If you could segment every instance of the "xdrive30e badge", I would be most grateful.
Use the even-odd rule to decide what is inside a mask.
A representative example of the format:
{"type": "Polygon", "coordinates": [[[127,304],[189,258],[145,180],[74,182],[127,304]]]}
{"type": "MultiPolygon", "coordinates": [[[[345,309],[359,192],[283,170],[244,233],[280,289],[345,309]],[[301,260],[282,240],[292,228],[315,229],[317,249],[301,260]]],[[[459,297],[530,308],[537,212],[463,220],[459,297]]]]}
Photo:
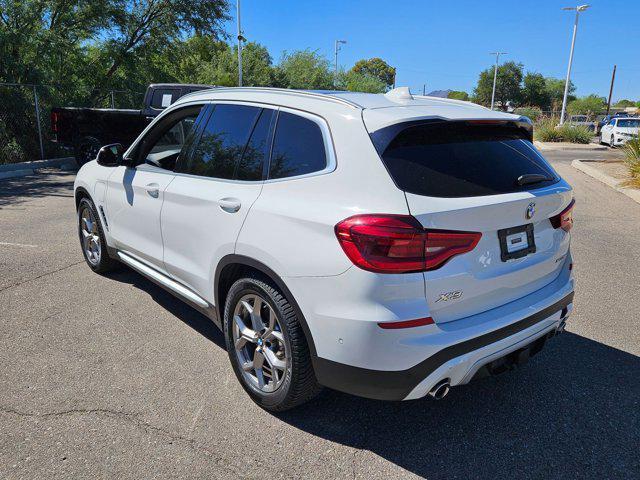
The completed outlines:
{"type": "Polygon", "coordinates": [[[448,302],[446,301],[454,300],[458,299],[462,297],[463,293],[462,291],[451,291],[453,292],[441,293],[439,297],[435,302],[436,303],[443,301],[448,302]]]}

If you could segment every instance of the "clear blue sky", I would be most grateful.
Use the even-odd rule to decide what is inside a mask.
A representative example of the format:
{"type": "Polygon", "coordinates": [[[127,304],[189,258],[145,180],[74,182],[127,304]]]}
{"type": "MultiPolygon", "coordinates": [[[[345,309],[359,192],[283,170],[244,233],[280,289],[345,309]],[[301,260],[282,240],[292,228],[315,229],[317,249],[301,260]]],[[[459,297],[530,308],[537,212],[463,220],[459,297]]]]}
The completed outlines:
{"type": "MultiPolygon", "coordinates": [[[[397,86],[411,86],[412,91],[422,91],[422,84],[427,83],[427,90],[448,89],[472,91],[480,71],[493,63],[489,52],[499,50],[509,52],[505,59],[522,62],[527,70],[561,78],[565,77],[575,13],[560,10],[564,6],[574,6],[583,2],[573,3],[562,0],[370,0],[364,1],[342,0],[242,0],[242,24],[247,39],[266,45],[277,63],[284,50],[316,49],[332,60],[334,40],[338,38],[347,40],[339,56],[340,65],[349,69],[357,59],[379,56],[397,68],[397,86]]],[[[595,94],[607,96],[613,64],[618,66],[613,101],[623,98],[640,100],[640,0],[591,0],[591,8],[581,14],[572,74],[578,95],[595,94]]],[[[235,20],[228,25],[228,31],[235,37],[235,20]]],[[[232,12],[235,17],[235,0],[231,0],[232,12]]]]}

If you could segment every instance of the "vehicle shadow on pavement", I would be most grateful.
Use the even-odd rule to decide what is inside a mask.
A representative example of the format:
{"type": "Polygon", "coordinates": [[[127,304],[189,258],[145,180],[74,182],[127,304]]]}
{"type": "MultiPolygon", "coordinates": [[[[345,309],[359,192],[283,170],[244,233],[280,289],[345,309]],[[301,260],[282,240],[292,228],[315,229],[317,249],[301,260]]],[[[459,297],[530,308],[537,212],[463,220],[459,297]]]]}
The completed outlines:
{"type": "MultiPolygon", "coordinates": [[[[405,402],[385,402],[363,399],[327,389],[316,399],[291,411],[277,414],[277,418],[298,429],[329,441],[370,452],[419,476],[435,478],[637,478],[640,474],[640,380],[640,357],[569,332],[548,341],[544,349],[521,368],[498,376],[485,378],[464,386],[453,388],[448,396],[439,402],[428,399],[405,402]]],[[[160,305],[220,348],[225,349],[224,337],[211,320],[134,271],[125,268],[107,275],[111,279],[129,284],[146,292],[160,305]]]]}
{"type": "Polygon", "coordinates": [[[141,275],[128,268],[124,267],[105,275],[109,278],[117,281],[129,284],[149,294],[154,301],[171,313],[187,325],[219,347],[226,350],[225,340],[223,334],[215,325],[213,321],[190,306],[166,291],[141,275]]]}
{"type": "Polygon", "coordinates": [[[61,172],[54,175],[41,174],[37,174],[26,177],[20,177],[0,180],[0,208],[11,205],[16,205],[36,198],[61,197],[73,197],[73,187],[75,176],[75,172],[61,172]]]}
{"type": "Polygon", "coordinates": [[[279,415],[280,419],[302,430],[330,441],[371,452],[415,474],[431,478],[637,478],[640,474],[640,380],[640,358],[636,356],[571,333],[566,333],[548,342],[545,349],[522,368],[499,376],[486,378],[452,390],[442,401],[426,400],[390,403],[362,399],[339,393],[327,391],[311,403],[279,415]]]}

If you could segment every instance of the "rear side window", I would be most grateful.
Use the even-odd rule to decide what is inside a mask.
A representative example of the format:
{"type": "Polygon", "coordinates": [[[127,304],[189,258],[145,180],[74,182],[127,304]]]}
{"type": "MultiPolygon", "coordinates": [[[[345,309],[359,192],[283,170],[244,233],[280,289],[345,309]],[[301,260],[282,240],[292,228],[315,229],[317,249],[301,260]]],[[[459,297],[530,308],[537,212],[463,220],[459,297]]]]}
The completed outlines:
{"type": "Polygon", "coordinates": [[[279,112],[272,152],[269,173],[269,179],[275,179],[303,175],[323,170],[327,165],[326,151],[321,128],[315,121],[287,112],[279,112]]]}
{"type": "Polygon", "coordinates": [[[248,143],[236,168],[234,179],[248,181],[253,181],[262,180],[264,166],[269,154],[271,123],[273,115],[276,111],[269,109],[263,109],[258,120],[255,125],[248,143]]]}
{"type": "Polygon", "coordinates": [[[391,142],[382,155],[386,167],[399,188],[413,194],[438,197],[468,197],[509,193],[544,187],[556,183],[559,179],[551,167],[533,146],[520,129],[504,125],[485,125],[462,122],[439,122],[408,127],[400,132],[391,142]],[[517,180],[520,176],[532,174],[545,176],[546,180],[520,185],[517,180]]]}
{"type": "Polygon", "coordinates": [[[222,179],[233,179],[236,167],[241,157],[257,119],[261,112],[260,108],[248,106],[223,104],[215,105],[215,107],[189,160],[181,173],[185,173],[222,179]]]}

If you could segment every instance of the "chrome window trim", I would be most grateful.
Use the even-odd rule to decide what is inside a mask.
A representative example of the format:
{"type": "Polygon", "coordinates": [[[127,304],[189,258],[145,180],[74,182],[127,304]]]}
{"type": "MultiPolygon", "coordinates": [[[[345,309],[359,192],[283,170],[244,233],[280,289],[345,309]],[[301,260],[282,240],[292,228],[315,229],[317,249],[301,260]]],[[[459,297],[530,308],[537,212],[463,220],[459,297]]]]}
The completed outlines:
{"type": "MultiPolygon", "coordinates": [[[[250,181],[226,179],[202,176],[187,173],[169,172],[174,175],[238,184],[251,184],[274,183],[302,179],[331,173],[337,169],[337,162],[332,134],[328,122],[321,116],[305,110],[282,106],[274,103],[226,99],[218,100],[194,100],[172,105],[166,109],[153,120],[143,131],[125,153],[124,158],[128,155],[146,135],[151,128],[165,116],[177,110],[194,106],[201,105],[231,104],[252,106],[260,108],[269,108],[278,112],[282,111],[303,117],[317,124],[321,131],[325,148],[326,165],[324,169],[300,175],[282,178],[250,181]]],[[[273,145],[274,135],[271,146],[272,151],[273,145]]],[[[268,161],[271,160],[271,150],[268,161]]]]}

